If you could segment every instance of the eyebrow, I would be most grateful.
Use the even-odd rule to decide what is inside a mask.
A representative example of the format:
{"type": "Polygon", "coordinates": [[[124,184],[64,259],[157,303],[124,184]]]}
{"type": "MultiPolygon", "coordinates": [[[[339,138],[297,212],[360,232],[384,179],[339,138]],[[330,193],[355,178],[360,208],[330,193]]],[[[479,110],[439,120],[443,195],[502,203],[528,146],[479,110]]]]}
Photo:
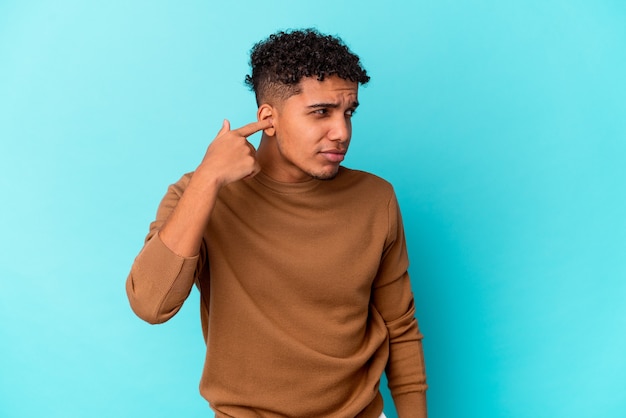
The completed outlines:
{"type": "MultiPolygon", "coordinates": [[[[336,103],[317,103],[310,105],[306,107],[310,109],[327,108],[338,108],[340,104],[336,103]]],[[[359,105],[359,101],[354,101],[353,103],[352,101],[350,108],[356,109],[359,105]]]]}

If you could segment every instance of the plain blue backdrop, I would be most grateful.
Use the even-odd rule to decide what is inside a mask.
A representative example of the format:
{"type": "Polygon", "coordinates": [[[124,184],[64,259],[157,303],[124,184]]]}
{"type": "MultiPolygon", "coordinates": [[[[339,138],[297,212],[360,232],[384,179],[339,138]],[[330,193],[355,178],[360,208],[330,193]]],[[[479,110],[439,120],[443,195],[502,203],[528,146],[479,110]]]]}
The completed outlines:
{"type": "MultiPolygon", "coordinates": [[[[373,79],[360,93],[361,106],[354,120],[353,144],[345,165],[374,172],[394,183],[404,215],[418,318],[423,331],[429,382],[428,398],[431,418],[537,417],[624,418],[626,409],[626,4],[621,1],[362,1],[270,2],[0,0],[0,406],[0,417],[212,417],[198,390],[204,350],[196,291],[176,317],[162,326],[149,326],[132,315],[124,291],[125,278],[167,186],[195,167],[225,117],[236,127],[255,119],[254,97],[243,85],[251,45],[276,30],[311,26],[342,37],[358,53],[373,79]]],[[[395,416],[387,394],[386,415],[395,416]]]]}

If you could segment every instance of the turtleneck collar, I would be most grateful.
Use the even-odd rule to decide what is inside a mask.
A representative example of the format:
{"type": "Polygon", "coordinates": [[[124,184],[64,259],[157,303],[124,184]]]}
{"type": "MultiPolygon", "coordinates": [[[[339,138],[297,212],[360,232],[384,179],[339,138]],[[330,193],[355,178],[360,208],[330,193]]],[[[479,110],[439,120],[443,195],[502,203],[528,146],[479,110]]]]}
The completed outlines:
{"type": "Polygon", "coordinates": [[[268,176],[264,172],[260,172],[252,178],[259,183],[275,192],[283,194],[293,194],[309,192],[316,188],[323,181],[312,178],[303,182],[290,183],[277,181],[268,176]]]}

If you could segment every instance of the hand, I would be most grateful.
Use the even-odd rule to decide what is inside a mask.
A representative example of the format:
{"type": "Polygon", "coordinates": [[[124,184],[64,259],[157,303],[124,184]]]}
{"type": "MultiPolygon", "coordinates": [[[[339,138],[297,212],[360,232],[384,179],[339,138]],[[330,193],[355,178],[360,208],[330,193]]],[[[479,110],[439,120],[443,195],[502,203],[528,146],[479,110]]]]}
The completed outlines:
{"type": "Polygon", "coordinates": [[[211,175],[216,181],[218,186],[220,187],[241,179],[254,176],[260,171],[260,167],[256,159],[256,149],[247,141],[247,137],[259,131],[272,127],[272,121],[270,118],[251,123],[234,130],[230,130],[230,124],[228,120],[224,120],[222,127],[213,141],[209,146],[203,159],[195,173],[205,171],[211,175]]]}

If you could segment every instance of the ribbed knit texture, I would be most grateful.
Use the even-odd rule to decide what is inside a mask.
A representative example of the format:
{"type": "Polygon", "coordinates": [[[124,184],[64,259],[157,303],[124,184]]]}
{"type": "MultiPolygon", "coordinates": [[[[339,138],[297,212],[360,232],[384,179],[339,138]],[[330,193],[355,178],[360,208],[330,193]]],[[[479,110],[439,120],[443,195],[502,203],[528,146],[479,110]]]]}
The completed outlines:
{"type": "Polygon", "coordinates": [[[262,174],[229,185],[221,189],[206,231],[200,253],[197,257],[183,258],[170,251],[159,238],[158,232],[183,193],[191,174],[185,176],[169,189],[150,228],[145,247],[136,259],[126,284],[132,309],[147,322],[164,322],[176,313],[196,282],[201,292],[202,326],[208,349],[199,390],[219,417],[378,417],[383,409],[378,387],[380,378],[386,367],[390,387],[401,418],[425,417],[425,378],[421,339],[414,313],[413,297],[407,272],[408,261],[402,223],[393,189],[386,181],[369,174],[342,168],[334,180],[287,184],[274,181],[262,174]]]}

